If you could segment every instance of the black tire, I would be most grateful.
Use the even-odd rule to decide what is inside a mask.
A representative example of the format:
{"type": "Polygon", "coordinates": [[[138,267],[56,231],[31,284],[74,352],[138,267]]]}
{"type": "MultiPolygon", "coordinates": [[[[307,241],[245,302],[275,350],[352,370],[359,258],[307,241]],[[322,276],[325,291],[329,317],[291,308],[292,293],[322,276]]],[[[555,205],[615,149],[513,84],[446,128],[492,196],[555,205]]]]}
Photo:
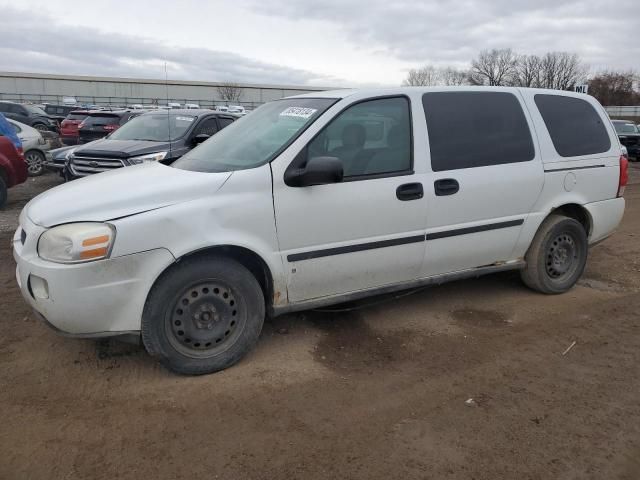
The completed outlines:
{"type": "Polygon", "coordinates": [[[265,315],[264,295],[256,278],[243,265],[229,258],[212,255],[185,260],[172,267],[160,277],[150,292],[145,305],[142,320],[142,340],[149,354],[159,359],[162,364],[173,372],[190,375],[206,374],[225,369],[235,364],[251,350],[259,338],[265,315]]]}
{"type": "Polygon", "coordinates": [[[33,177],[37,176],[41,176],[45,171],[44,163],[46,159],[45,155],[41,152],[37,150],[28,150],[24,155],[28,168],[28,175],[33,177]]]}
{"type": "Polygon", "coordinates": [[[32,127],[39,131],[45,132],[50,130],[49,129],[48,126],[42,123],[36,123],[32,125],[32,127]]]}
{"type": "Polygon", "coordinates": [[[7,184],[1,174],[0,176],[0,209],[4,208],[6,204],[8,197],[8,191],[7,184]]]}
{"type": "Polygon", "coordinates": [[[547,294],[557,294],[566,292],[573,287],[583,273],[586,263],[588,252],[588,240],[584,227],[574,219],[559,215],[550,215],[541,225],[525,257],[526,266],[521,272],[521,278],[527,286],[537,291],[547,294]]]}

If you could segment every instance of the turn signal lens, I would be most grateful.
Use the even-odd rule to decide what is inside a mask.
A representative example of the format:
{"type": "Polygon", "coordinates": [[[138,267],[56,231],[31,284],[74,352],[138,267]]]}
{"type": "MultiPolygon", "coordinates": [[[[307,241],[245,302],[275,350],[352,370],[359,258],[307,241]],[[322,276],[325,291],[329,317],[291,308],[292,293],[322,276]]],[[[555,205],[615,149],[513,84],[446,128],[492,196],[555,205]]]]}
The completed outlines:
{"type": "Polygon", "coordinates": [[[38,253],[40,257],[46,260],[59,263],[78,263],[103,259],[109,256],[115,237],[115,229],[111,224],[82,222],[84,223],[75,223],[58,226],[44,232],[41,236],[38,243],[38,253]]]}

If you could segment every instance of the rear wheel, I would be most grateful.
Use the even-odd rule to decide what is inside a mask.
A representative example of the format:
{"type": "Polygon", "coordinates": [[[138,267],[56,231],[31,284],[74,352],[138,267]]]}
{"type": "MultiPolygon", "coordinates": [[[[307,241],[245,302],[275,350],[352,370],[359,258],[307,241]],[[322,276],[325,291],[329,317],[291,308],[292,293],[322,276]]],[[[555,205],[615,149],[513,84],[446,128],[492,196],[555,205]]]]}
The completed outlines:
{"type": "Polygon", "coordinates": [[[193,375],[210,373],[224,369],[236,363],[248,353],[256,342],[262,329],[265,313],[264,296],[256,279],[244,266],[231,259],[215,256],[185,260],[172,268],[160,278],[150,293],[145,306],[142,322],[142,338],[148,352],[159,359],[161,363],[174,372],[193,375]]]}
{"type": "Polygon", "coordinates": [[[30,150],[25,153],[25,159],[27,163],[29,176],[41,176],[44,172],[44,168],[45,156],[42,152],[35,150],[30,150]]]}
{"type": "Polygon", "coordinates": [[[565,292],[573,287],[584,271],[588,250],[588,240],[584,227],[577,221],[568,217],[557,215],[551,215],[541,225],[525,257],[526,266],[521,272],[521,277],[525,284],[535,290],[548,294],[556,294],[565,292]]]}

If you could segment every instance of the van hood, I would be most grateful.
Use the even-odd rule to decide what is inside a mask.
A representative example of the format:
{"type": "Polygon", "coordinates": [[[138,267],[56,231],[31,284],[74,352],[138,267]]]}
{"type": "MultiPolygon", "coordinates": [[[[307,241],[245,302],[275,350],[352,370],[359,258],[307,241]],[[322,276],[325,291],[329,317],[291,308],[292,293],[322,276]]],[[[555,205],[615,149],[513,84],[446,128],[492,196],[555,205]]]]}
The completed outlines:
{"type": "Polygon", "coordinates": [[[80,156],[86,155],[86,156],[113,157],[124,158],[167,150],[169,150],[169,142],[163,142],[140,140],[114,140],[106,138],[91,142],[83,146],[77,148],[74,153],[80,156]]]}
{"type": "Polygon", "coordinates": [[[107,221],[176,204],[214,193],[226,182],[233,172],[207,173],[193,172],[170,167],[155,162],[123,168],[86,177],[56,187],[37,196],[26,205],[25,212],[31,221],[40,226],[49,227],[65,223],[84,221],[107,221]]]}

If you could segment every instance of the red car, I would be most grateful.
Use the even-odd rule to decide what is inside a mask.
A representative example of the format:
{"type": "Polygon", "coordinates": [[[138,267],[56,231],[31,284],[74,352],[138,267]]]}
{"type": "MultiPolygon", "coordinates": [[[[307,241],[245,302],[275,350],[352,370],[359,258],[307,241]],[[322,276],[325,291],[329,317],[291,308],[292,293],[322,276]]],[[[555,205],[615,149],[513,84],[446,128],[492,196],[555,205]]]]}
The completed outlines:
{"type": "Polygon", "coordinates": [[[6,204],[8,194],[7,190],[12,187],[21,183],[25,182],[28,176],[27,165],[22,151],[18,151],[12,142],[7,137],[0,135],[0,209],[6,204]]]}
{"type": "Polygon", "coordinates": [[[84,119],[89,115],[90,111],[80,110],[74,110],[76,111],[71,111],[61,123],[60,128],[60,132],[61,140],[67,145],[73,145],[78,144],[79,138],[79,126],[84,119]]]}

